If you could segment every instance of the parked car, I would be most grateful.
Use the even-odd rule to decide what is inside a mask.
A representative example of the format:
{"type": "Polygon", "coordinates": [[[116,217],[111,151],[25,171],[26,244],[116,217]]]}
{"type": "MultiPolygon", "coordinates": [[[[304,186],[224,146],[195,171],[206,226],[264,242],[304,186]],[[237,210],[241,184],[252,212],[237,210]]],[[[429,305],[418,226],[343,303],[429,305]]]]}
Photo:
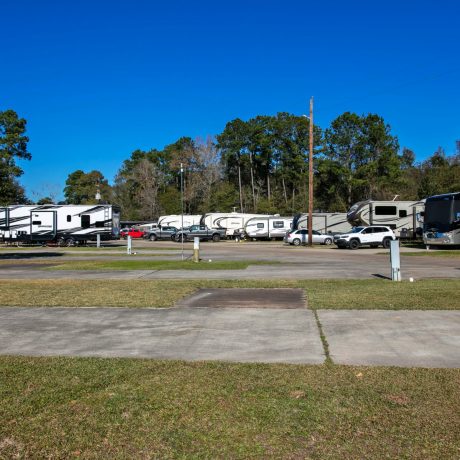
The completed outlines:
{"type": "Polygon", "coordinates": [[[362,226],[356,227],[349,233],[337,235],[334,238],[334,243],[340,248],[358,249],[360,246],[367,245],[374,248],[380,245],[389,249],[391,240],[395,240],[396,236],[390,227],[384,226],[376,226],[362,226]]]}
{"type": "Polygon", "coordinates": [[[217,242],[226,237],[226,229],[211,229],[203,225],[193,225],[183,229],[178,230],[174,239],[178,242],[182,241],[182,236],[183,236],[184,241],[193,241],[194,238],[197,237],[201,240],[211,240],[217,242]]]}
{"type": "Polygon", "coordinates": [[[148,232],[145,231],[144,238],[151,241],[162,240],[170,240],[175,241],[175,236],[177,232],[177,228],[172,226],[167,226],[161,227],[154,228],[148,232]]]}
{"type": "MultiPolygon", "coordinates": [[[[285,240],[289,244],[297,246],[308,243],[308,229],[297,229],[299,230],[290,231],[286,233],[285,240]]],[[[313,229],[312,234],[312,243],[317,244],[331,245],[333,241],[333,236],[329,234],[323,234],[313,229]]]]}
{"type": "Polygon", "coordinates": [[[120,231],[120,236],[125,239],[129,236],[131,236],[131,238],[142,238],[144,234],[144,231],[138,229],[132,228],[128,229],[124,229],[120,231]]]}

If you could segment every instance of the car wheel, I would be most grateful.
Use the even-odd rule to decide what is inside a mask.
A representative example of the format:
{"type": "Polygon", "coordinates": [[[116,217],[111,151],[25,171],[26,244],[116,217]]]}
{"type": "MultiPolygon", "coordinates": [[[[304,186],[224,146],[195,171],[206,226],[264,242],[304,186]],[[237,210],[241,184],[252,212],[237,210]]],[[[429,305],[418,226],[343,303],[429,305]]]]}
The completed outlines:
{"type": "Polygon", "coordinates": [[[75,246],[75,240],[72,238],[68,238],[65,242],[65,243],[67,247],[71,247],[75,246]]]}
{"type": "Polygon", "coordinates": [[[171,235],[171,241],[176,241],[176,235],[171,235]]]}
{"type": "Polygon", "coordinates": [[[331,245],[332,244],[332,240],[331,238],[327,238],[325,239],[323,244],[327,245],[331,245]]]}
{"type": "Polygon", "coordinates": [[[383,248],[388,249],[390,246],[391,239],[389,238],[384,238],[383,242],[382,243],[383,248]]]}
{"type": "Polygon", "coordinates": [[[355,239],[354,239],[349,242],[349,248],[353,250],[358,249],[360,245],[360,244],[359,240],[355,239]]]}
{"type": "Polygon", "coordinates": [[[299,238],[295,238],[292,243],[294,246],[298,246],[302,243],[301,242],[299,238]]]}
{"type": "Polygon", "coordinates": [[[151,234],[153,235],[150,235],[149,240],[151,241],[155,241],[157,240],[157,236],[155,234],[151,234]]]}
{"type": "Polygon", "coordinates": [[[220,235],[218,234],[214,234],[212,237],[213,242],[219,242],[220,240],[220,235]]]}

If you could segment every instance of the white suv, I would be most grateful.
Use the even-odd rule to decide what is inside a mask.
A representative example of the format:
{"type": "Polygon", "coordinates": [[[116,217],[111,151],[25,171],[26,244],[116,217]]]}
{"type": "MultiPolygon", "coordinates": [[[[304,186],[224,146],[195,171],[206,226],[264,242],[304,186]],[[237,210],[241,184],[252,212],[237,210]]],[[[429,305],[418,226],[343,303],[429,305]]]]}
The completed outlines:
{"type": "Polygon", "coordinates": [[[355,227],[350,233],[337,235],[334,238],[334,243],[340,248],[348,247],[350,249],[356,249],[363,245],[368,245],[371,247],[377,247],[381,245],[385,248],[389,248],[391,240],[395,240],[396,238],[394,233],[389,227],[383,226],[371,226],[365,227],[359,226],[361,227],[355,227]]]}

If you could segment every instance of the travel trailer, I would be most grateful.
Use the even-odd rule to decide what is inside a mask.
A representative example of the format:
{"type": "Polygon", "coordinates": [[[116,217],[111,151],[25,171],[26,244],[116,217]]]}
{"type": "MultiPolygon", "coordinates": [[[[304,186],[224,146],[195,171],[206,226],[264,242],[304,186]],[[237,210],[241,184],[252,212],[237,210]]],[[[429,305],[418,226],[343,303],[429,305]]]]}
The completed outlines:
{"type": "Polygon", "coordinates": [[[249,219],[260,217],[267,217],[267,215],[230,212],[232,213],[212,213],[204,214],[201,219],[200,224],[209,227],[207,228],[226,229],[226,237],[232,238],[233,236],[240,235],[249,219]]]}
{"type": "Polygon", "coordinates": [[[460,245],[460,192],[456,192],[440,195],[432,196],[426,199],[425,204],[424,218],[423,237],[424,242],[427,246],[450,245],[460,245]]]}
{"type": "Polygon", "coordinates": [[[63,245],[83,244],[91,240],[96,240],[98,234],[102,240],[106,240],[119,238],[120,224],[120,210],[117,206],[107,205],[53,205],[16,205],[0,208],[0,237],[7,242],[27,242],[44,243],[53,242],[63,245]]]}
{"type": "Polygon", "coordinates": [[[355,203],[349,210],[347,214],[347,220],[353,226],[384,225],[390,227],[398,238],[415,238],[422,235],[423,227],[423,214],[425,207],[424,201],[382,201],[368,200],[355,203]]]}
{"type": "Polygon", "coordinates": [[[138,228],[146,233],[148,233],[153,230],[158,229],[158,223],[156,222],[152,222],[148,223],[145,223],[137,225],[138,228]]]}
{"type": "Polygon", "coordinates": [[[200,224],[201,215],[191,215],[183,214],[185,215],[178,214],[180,215],[166,215],[158,217],[158,227],[164,227],[166,226],[171,227],[175,227],[179,230],[182,226],[184,227],[188,227],[192,225],[196,225],[200,224]]]}
{"type": "Polygon", "coordinates": [[[262,217],[256,217],[248,220],[244,228],[244,232],[247,237],[253,239],[283,239],[292,226],[293,218],[291,217],[267,216],[262,217]]]}
{"type": "MultiPolygon", "coordinates": [[[[347,219],[347,213],[316,213],[312,213],[312,229],[324,234],[330,234],[345,233],[351,231],[351,226],[347,219]]],[[[292,230],[303,229],[308,229],[308,214],[299,214],[294,217],[292,230]]]]}

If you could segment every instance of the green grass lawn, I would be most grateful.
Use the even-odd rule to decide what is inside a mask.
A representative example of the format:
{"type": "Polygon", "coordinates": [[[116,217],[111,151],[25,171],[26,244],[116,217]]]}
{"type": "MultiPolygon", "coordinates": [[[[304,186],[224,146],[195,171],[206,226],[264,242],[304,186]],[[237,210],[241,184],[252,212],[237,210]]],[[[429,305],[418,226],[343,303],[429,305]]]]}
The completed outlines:
{"type": "Polygon", "coordinates": [[[90,260],[88,261],[66,261],[60,264],[46,268],[52,270],[179,270],[183,269],[188,270],[220,270],[224,269],[231,270],[238,270],[245,269],[250,265],[259,265],[276,264],[279,262],[247,261],[203,261],[196,263],[191,260],[127,260],[105,261],[90,260]]]}
{"type": "MultiPolygon", "coordinates": [[[[411,459],[458,458],[460,451],[460,370],[340,366],[329,363],[316,366],[167,361],[131,359],[61,358],[33,358],[0,356],[0,458],[83,458],[87,459],[202,458],[290,458],[406,458],[411,459]]],[[[397,283],[385,280],[221,281],[195,280],[0,280],[0,305],[35,306],[98,306],[167,307],[200,288],[223,287],[299,287],[306,290],[309,306],[313,308],[459,309],[458,295],[460,280],[430,280],[397,283]]]]}
{"type": "Polygon", "coordinates": [[[237,287],[242,288],[268,288],[285,287],[302,288],[306,290],[309,308],[318,309],[384,309],[397,310],[401,309],[450,310],[460,309],[458,294],[460,287],[460,280],[423,280],[412,283],[383,280],[274,280],[267,281],[247,280],[0,280],[0,306],[67,306],[71,307],[86,306],[143,307],[169,307],[174,305],[177,301],[201,288],[237,287]]]}
{"type": "Polygon", "coordinates": [[[0,357],[0,458],[83,458],[87,459],[204,458],[287,458],[291,459],[318,458],[406,458],[411,459],[458,458],[460,450],[460,369],[420,369],[351,367],[328,365],[317,366],[242,364],[117,359],[0,357]]]}

